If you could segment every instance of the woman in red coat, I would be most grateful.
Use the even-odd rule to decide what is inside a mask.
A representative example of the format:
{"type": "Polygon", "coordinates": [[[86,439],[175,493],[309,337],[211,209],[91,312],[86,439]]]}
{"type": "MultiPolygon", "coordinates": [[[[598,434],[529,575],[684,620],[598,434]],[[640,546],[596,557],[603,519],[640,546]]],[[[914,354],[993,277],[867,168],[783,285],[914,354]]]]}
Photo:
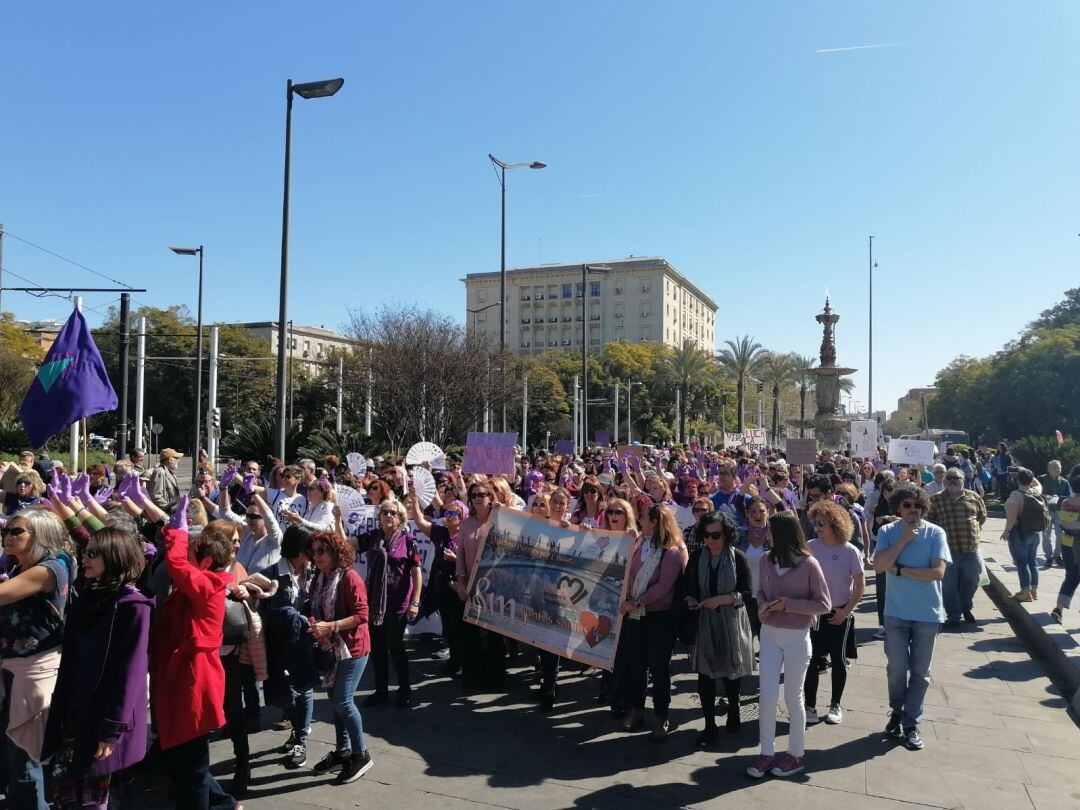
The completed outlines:
{"type": "Polygon", "coordinates": [[[219,657],[225,606],[226,586],[232,582],[232,575],[224,570],[232,558],[232,538],[211,529],[193,538],[189,546],[187,519],[188,497],[183,496],[165,530],[165,564],[174,588],[160,607],[153,633],[151,668],[151,699],[155,712],[163,764],[175,789],[175,801],[177,808],[236,808],[237,801],[223,790],[209,772],[209,734],[224,725],[224,671],[219,657]]]}

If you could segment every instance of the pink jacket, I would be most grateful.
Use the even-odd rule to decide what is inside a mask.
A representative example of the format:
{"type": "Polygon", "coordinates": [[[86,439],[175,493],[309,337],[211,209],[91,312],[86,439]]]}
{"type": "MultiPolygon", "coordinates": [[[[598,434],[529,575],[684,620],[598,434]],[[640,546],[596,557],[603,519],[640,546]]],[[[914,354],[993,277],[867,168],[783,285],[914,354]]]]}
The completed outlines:
{"type": "Polygon", "coordinates": [[[775,564],[769,559],[769,554],[764,554],[759,561],[759,586],[755,597],[760,607],[781,597],[785,597],[785,610],[781,612],[771,612],[761,618],[763,624],[786,629],[810,629],[815,617],[831,611],[831,600],[823,573],[817,560],[812,557],[797,557],[796,565],[782,575],[777,572],[775,564]]]}

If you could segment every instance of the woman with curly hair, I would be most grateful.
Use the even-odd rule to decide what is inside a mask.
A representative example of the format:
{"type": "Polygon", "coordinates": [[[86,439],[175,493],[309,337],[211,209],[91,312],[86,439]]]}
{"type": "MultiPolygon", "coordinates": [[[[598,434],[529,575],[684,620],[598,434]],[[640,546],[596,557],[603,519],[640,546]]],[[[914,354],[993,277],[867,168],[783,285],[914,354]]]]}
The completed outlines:
{"type": "Polygon", "coordinates": [[[843,718],[841,701],[847,678],[845,655],[848,634],[853,631],[851,617],[861,598],[865,587],[865,579],[860,552],[848,540],[852,533],[852,519],[847,509],[833,501],[819,500],[810,507],[809,514],[817,536],[809,542],[810,551],[821,567],[829,591],[832,610],[820,618],[817,628],[810,631],[812,655],[804,684],[807,720],[808,725],[816,724],[819,720],[816,710],[816,700],[820,673],[827,667],[826,658],[831,659],[832,678],[831,695],[828,712],[823,719],[828,724],[840,724],[843,718]]]}
{"type": "Polygon", "coordinates": [[[322,679],[333,707],[336,745],[313,769],[317,776],[338,770],[337,784],[351,783],[371,769],[373,763],[365,744],[361,715],[355,703],[355,693],[370,653],[367,593],[363,579],[352,567],[354,552],[346,540],[334,532],[316,532],[311,535],[311,553],[316,570],[309,587],[312,622],[309,632],[316,642],[322,679]]]}

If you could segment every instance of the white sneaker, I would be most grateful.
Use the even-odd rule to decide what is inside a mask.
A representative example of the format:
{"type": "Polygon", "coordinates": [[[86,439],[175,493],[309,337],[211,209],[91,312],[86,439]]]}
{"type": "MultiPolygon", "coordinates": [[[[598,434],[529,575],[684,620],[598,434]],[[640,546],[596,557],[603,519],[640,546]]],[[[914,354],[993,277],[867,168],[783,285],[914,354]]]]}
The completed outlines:
{"type": "Polygon", "coordinates": [[[817,715],[816,709],[807,707],[806,710],[806,725],[807,727],[821,723],[821,718],[817,715]]]}
{"type": "Polygon", "coordinates": [[[843,714],[841,706],[838,704],[831,704],[823,722],[832,725],[837,725],[842,723],[843,719],[843,714]]]}

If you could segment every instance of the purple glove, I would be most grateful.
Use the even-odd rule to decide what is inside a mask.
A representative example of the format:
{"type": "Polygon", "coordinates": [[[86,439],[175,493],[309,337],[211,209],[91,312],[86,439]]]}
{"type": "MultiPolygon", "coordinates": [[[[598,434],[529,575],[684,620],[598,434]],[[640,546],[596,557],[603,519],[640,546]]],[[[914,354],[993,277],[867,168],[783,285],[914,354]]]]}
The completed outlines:
{"type": "Polygon", "coordinates": [[[138,473],[126,473],[118,489],[118,493],[122,499],[134,500],[134,492],[138,479],[138,473]]]}
{"type": "Polygon", "coordinates": [[[169,520],[168,525],[169,528],[186,532],[188,528],[187,512],[189,504],[189,497],[186,495],[181,496],[173,513],[169,520]]]}
{"type": "Polygon", "coordinates": [[[226,490],[237,475],[237,469],[233,466],[229,465],[226,469],[218,485],[219,490],[226,490]]]}
{"type": "Polygon", "coordinates": [[[136,478],[134,484],[129,493],[129,496],[135,505],[140,506],[151,499],[149,495],[140,481],[136,478]]]}
{"type": "Polygon", "coordinates": [[[602,469],[602,473],[611,473],[612,469],[610,460],[605,460],[602,469]]]}
{"type": "Polygon", "coordinates": [[[54,467],[51,472],[51,480],[50,482],[52,487],[55,492],[60,492],[60,484],[58,470],[54,467]]]}
{"type": "Polygon", "coordinates": [[[98,503],[104,505],[109,499],[113,491],[113,488],[109,486],[102,486],[99,490],[97,494],[93,497],[98,503]]]}
{"type": "Polygon", "coordinates": [[[62,502],[66,503],[70,501],[72,494],[81,500],[84,504],[89,502],[92,497],[89,490],[90,482],[88,475],[84,474],[75,477],[74,482],[68,481],[67,492],[63,487],[64,482],[62,478],[62,487],[61,496],[62,502]],[[67,500],[63,500],[66,495],[67,500]]]}
{"type": "Polygon", "coordinates": [[[250,494],[254,492],[255,489],[256,477],[255,473],[247,472],[249,473],[244,473],[242,485],[244,491],[250,494]]]}

